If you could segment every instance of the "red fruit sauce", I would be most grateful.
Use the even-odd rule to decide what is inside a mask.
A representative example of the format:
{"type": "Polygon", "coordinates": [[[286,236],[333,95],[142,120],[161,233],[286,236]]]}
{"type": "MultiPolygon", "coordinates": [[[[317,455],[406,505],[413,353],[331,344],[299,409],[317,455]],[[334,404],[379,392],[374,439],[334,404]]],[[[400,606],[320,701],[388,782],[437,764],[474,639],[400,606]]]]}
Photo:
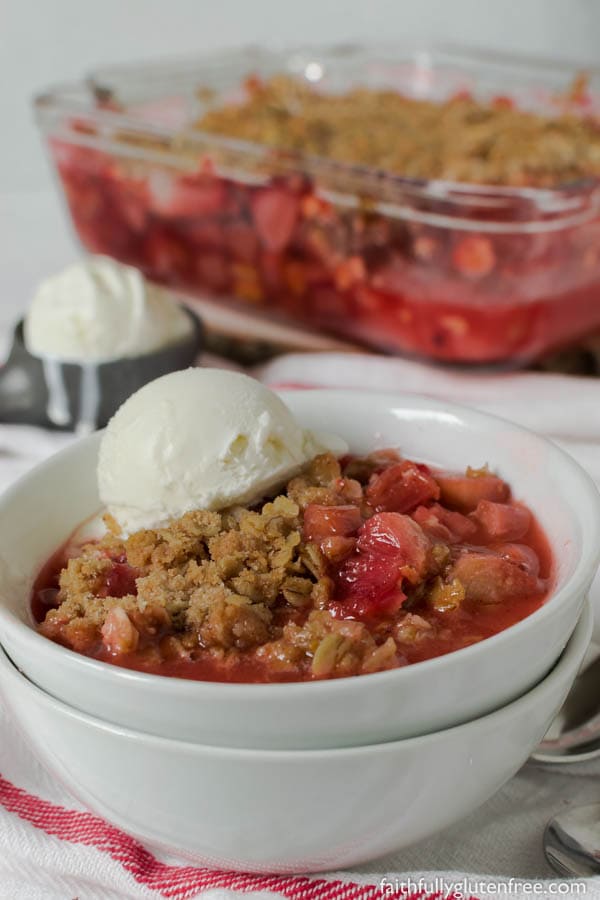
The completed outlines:
{"type": "Polygon", "coordinates": [[[332,332],[382,350],[459,363],[488,364],[519,364],[572,340],[600,324],[600,285],[599,218],[587,213],[575,224],[547,228],[546,214],[528,208],[525,199],[504,199],[501,205],[464,194],[460,202],[461,227],[453,227],[447,199],[420,199],[418,211],[427,221],[391,217],[370,208],[336,206],[322,198],[308,176],[276,176],[262,186],[221,177],[201,162],[196,173],[128,166],[126,158],[53,139],[50,145],[77,233],[85,248],[140,268],[149,278],[202,297],[206,291],[242,302],[255,311],[332,332]],[[523,219],[529,221],[532,230],[518,230],[523,219]],[[447,217],[445,225],[430,224],[437,217],[447,217]]]}

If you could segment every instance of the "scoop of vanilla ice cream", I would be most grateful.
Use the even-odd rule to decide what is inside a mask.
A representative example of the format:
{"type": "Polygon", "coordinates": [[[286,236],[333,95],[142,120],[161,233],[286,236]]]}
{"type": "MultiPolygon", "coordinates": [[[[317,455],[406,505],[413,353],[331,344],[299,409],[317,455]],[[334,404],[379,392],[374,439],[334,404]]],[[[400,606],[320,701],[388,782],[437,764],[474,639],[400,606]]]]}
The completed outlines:
{"type": "Polygon", "coordinates": [[[236,504],[245,504],[260,499],[282,485],[316,454],[330,450],[340,456],[349,449],[343,440],[329,435],[318,435],[302,428],[280,398],[257,381],[240,373],[214,369],[193,368],[166,375],[144,386],[125,402],[110,421],[101,443],[98,468],[98,485],[101,499],[126,536],[138,530],[164,526],[170,520],[196,509],[218,510],[236,504]]]}
{"type": "Polygon", "coordinates": [[[24,338],[27,349],[35,356],[56,358],[66,362],[89,363],[141,355],[171,344],[191,333],[191,321],[180,306],[158,287],[148,284],[138,270],[101,256],[90,256],[43,281],[36,291],[24,324],[24,338]]]}

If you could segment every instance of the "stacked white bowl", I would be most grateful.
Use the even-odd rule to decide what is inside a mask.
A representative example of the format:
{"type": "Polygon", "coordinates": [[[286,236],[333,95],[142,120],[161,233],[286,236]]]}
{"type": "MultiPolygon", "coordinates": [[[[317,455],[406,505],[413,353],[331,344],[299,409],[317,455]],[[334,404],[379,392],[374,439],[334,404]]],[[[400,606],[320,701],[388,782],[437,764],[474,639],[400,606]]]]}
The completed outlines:
{"type": "Polygon", "coordinates": [[[550,542],[555,562],[552,592],[539,611],[496,636],[447,656],[382,673],[327,681],[271,685],[205,683],[143,674],[98,662],[54,644],[36,632],[28,601],[35,575],[76,526],[100,508],[95,475],[99,435],[83,439],[34,470],[0,498],[0,674],[4,696],[45,764],[88,806],[146,843],[203,864],[250,871],[299,872],[348,867],[419,840],[459,819],[484,801],[523,765],[561,705],[582,661],[591,634],[591,616],[584,602],[600,558],[600,502],[595,487],[578,465],[551,443],[503,420],[431,400],[382,394],[314,391],[284,393],[283,397],[303,426],[339,433],[358,454],[380,446],[398,446],[406,456],[457,470],[487,462],[511,484],[514,495],[533,509],[550,542]]]}

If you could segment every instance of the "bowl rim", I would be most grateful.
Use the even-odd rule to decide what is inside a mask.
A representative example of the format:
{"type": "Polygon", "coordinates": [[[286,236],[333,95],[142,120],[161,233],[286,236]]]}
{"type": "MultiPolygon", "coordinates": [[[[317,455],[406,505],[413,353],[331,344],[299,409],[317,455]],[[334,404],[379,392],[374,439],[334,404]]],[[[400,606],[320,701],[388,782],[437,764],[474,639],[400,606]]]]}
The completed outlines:
{"type": "Polygon", "coordinates": [[[0,690],[11,679],[24,681],[26,690],[37,695],[37,701],[53,712],[57,712],[83,724],[135,743],[150,745],[156,748],[172,749],[189,754],[252,761],[317,761],[369,757],[374,753],[394,753],[400,746],[409,748],[424,747],[448,735],[467,730],[482,722],[496,720],[499,727],[506,720],[510,720],[518,708],[530,704],[561,681],[564,671],[569,669],[578,658],[582,660],[591,638],[593,619],[590,599],[586,598],[579,620],[561,655],[549,672],[528,691],[509,703],[482,716],[472,718],[465,722],[425,734],[397,740],[337,748],[277,749],[246,748],[211,745],[156,735],[119,725],[78,710],[49,694],[24,675],[12,661],[4,647],[0,644],[0,690]]]}
{"type": "MultiPolygon", "coordinates": [[[[410,677],[402,673],[434,671],[449,665],[448,660],[457,659],[466,660],[482,652],[481,647],[489,648],[508,643],[513,635],[532,627],[554,613],[565,597],[578,593],[584,595],[595,572],[600,564],[600,494],[593,480],[575,459],[549,439],[507,419],[462,405],[415,394],[379,391],[354,391],[346,389],[276,390],[283,401],[312,403],[316,397],[324,405],[344,397],[353,404],[382,404],[386,407],[451,415],[466,427],[484,429],[490,425],[508,427],[512,433],[532,439],[543,451],[547,460],[552,460],[575,481],[578,494],[572,505],[581,521],[587,513],[593,523],[592,528],[582,530],[579,558],[570,579],[557,590],[552,590],[541,606],[523,619],[478,643],[406,666],[381,672],[312,681],[251,683],[204,681],[150,673],[129,669],[83,655],[50,640],[5,608],[0,590],[0,641],[3,628],[15,630],[27,641],[58,662],[69,660],[71,667],[81,668],[104,678],[148,688],[159,685],[162,692],[186,697],[218,692],[229,700],[236,698],[250,702],[266,698],[294,697],[307,691],[324,695],[335,695],[348,689],[348,685],[376,686],[389,681],[410,677]]],[[[75,441],[32,468],[0,495],[0,517],[5,503],[14,499],[32,477],[58,461],[81,453],[90,446],[101,441],[102,430],[75,441]]]]}

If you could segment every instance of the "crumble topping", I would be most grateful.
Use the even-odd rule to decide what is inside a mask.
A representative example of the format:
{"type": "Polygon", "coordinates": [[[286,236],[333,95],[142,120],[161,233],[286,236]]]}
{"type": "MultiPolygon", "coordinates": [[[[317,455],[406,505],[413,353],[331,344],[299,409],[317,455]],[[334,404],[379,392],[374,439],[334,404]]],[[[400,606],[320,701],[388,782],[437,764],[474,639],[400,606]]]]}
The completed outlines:
{"type": "Polygon", "coordinates": [[[107,642],[114,653],[131,652],[162,630],[173,631],[160,651],[172,656],[190,657],[201,648],[223,658],[227,652],[262,647],[261,661],[271,658],[279,669],[294,668],[305,655],[299,648],[317,648],[322,637],[350,632],[353,640],[340,641],[334,654],[330,638],[328,656],[321,651],[315,664],[317,672],[344,671],[364,664],[379,667],[365,658],[377,648],[364,626],[334,621],[329,613],[319,614],[330,598],[333,583],[326,573],[325,559],[316,546],[302,540],[301,507],[316,501],[334,505],[346,502],[348,494],[363,497],[359,483],[342,477],[339,462],[330,454],[323,454],[310,463],[303,474],[289,482],[287,492],[253,510],[236,506],[222,513],[201,510],[188,513],[165,528],[138,532],[123,541],[116,535],[116,522],[108,520],[109,531],[100,541],[84,545],[80,556],[69,560],[59,576],[58,608],[49,611],[40,628],[44,634],[80,650],[92,640],[107,642]],[[114,570],[117,566],[128,567],[130,583],[119,584],[116,595],[107,579],[114,570]],[[283,602],[292,613],[288,626],[278,626],[275,607],[283,602]],[[294,623],[294,611],[298,611],[298,624],[294,623]]]}
{"type": "Polygon", "coordinates": [[[443,102],[414,99],[392,90],[355,89],[343,94],[328,94],[283,74],[267,80],[247,79],[245,100],[209,109],[196,124],[199,129],[276,148],[389,171],[403,176],[495,185],[552,187],[600,174],[600,128],[594,118],[574,113],[581,91],[572,90],[553,118],[516,108],[508,97],[498,97],[486,105],[465,93],[443,102]]]}

